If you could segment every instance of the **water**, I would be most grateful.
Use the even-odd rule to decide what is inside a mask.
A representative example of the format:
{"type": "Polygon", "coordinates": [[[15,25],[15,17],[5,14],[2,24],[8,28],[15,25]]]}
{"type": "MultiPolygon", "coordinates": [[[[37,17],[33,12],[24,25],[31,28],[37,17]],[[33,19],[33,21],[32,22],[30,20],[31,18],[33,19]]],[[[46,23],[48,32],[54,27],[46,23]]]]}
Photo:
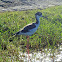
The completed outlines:
{"type": "Polygon", "coordinates": [[[37,52],[33,52],[29,54],[29,58],[27,53],[21,53],[20,51],[19,60],[22,60],[24,62],[62,62],[62,46],[60,46],[60,48],[56,50],[55,51],[52,55],[51,50],[50,48],[48,52],[46,48],[44,52],[39,51],[37,52]]]}

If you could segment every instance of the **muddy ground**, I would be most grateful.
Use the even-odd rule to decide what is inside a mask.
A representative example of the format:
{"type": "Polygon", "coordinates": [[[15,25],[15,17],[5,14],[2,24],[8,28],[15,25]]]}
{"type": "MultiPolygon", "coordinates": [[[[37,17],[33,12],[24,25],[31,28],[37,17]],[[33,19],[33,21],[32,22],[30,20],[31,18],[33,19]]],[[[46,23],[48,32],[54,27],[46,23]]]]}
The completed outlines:
{"type": "Polygon", "coordinates": [[[34,9],[40,9],[38,8],[43,9],[51,6],[62,5],[62,0],[0,0],[0,12],[5,11],[18,11],[19,9],[19,11],[23,10],[34,9]]]}

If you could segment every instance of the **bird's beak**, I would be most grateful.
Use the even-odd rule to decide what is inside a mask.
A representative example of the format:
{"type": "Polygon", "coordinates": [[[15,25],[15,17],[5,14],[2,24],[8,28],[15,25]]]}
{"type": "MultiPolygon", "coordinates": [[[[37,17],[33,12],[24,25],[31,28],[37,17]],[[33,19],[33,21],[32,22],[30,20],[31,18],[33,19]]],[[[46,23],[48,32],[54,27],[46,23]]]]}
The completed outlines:
{"type": "Polygon", "coordinates": [[[44,17],[43,15],[42,17],[44,17]]]}

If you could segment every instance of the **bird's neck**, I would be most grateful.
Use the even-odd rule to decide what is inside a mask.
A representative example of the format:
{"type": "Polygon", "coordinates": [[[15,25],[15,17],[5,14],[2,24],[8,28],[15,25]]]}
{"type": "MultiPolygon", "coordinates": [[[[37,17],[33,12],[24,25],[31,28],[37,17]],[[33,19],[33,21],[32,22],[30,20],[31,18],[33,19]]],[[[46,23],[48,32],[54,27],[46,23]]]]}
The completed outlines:
{"type": "Polygon", "coordinates": [[[40,24],[39,16],[38,18],[36,15],[36,24],[40,24]]]}

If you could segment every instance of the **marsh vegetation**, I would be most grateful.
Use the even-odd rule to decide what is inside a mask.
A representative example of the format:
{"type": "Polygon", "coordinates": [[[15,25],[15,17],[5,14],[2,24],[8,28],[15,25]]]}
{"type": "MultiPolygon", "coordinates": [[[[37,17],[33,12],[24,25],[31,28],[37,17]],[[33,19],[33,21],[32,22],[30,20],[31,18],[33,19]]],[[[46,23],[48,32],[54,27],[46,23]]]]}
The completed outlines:
{"type": "Polygon", "coordinates": [[[44,51],[42,50],[47,48],[47,50],[51,49],[52,52],[51,53],[55,52],[55,50],[59,48],[61,46],[62,42],[62,6],[54,6],[56,7],[47,8],[42,10],[38,9],[34,10],[18,11],[10,12],[4,12],[0,13],[0,60],[1,62],[5,62],[6,60],[6,62],[10,61],[11,62],[10,60],[12,59],[12,61],[14,56],[16,58],[13,60],[19,62],[20,61],[19,58],[19,52],[26,52],[26,45],[27,43],[26,36],[21,35],[19,36],[12,37],[14,33],[15,33],[20,30],[21,30],[21,28],[28,24],[36,21],[34,13],[35,14],[37,12],[42,12],[42,13],[44,17],[42,18],[40,18],[40,25],[38,29],[34,35],[30,36],[29,45],[29,47],[30,53],[39,51],[43,52],[44,51]],[[11,59],[9,58],[10,56],[11,58],[11,59]]]}

